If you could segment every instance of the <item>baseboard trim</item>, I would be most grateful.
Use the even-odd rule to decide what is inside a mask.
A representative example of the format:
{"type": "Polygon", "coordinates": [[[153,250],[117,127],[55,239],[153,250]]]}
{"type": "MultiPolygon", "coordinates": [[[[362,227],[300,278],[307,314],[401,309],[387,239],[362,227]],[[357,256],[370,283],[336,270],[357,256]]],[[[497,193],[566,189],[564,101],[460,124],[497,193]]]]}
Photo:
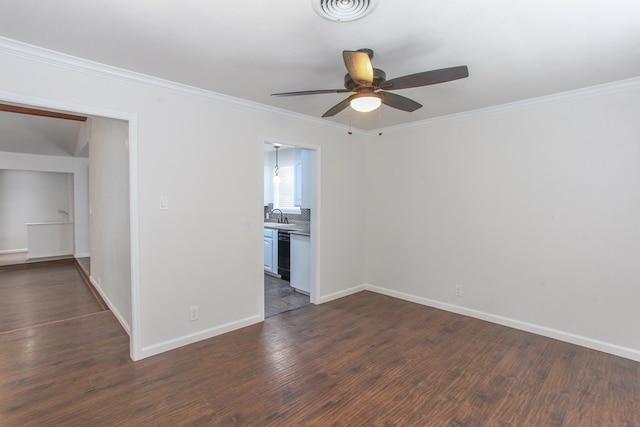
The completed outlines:
{"type": "Polygon", "coordinates": [[[143,347],[139,356],[138,360],[149,357],[184,346],[220,335],[229,332],[264,321],[261,315],[255,315],[232,322],[200,331],[177,338],[149,346],[143,347]]]}
{"type": "Polygon", "coordinates": [[[539,335],[588,348],[632,360],[640,362],[640,350],[625,347],[579,335],[521,321],[455,305],[400,292],[370,284],[366,284],[359,287],[365,290],[389,296],[411,302],[467,316],[539,335]]]}
{"type": "Polygon", "coordinates": [[[99,294],[105,303],[106,303],[110,310],[114,315],[128,335],[131,336],[131,332],[130,325],[126,321],[122,315],[104,292],[92,276],[90,276],[89,279],[94,288],[99,294]]]}
{"type": "Polygon", "coordinates": [[[330,294],[323,296],[319,298],[319,304],[321,304],[337,299],[351,295],[361,291],[366,290],[366,285],[360,285],[351,288],[330,294]]]}
{"type": "Polygon", "coordinates": [[[26,248],[22,248],[20,249],[2,250],[0,250],[0,255],[7,254],[24,253],[28,252],[28,249],[26,248]]]}

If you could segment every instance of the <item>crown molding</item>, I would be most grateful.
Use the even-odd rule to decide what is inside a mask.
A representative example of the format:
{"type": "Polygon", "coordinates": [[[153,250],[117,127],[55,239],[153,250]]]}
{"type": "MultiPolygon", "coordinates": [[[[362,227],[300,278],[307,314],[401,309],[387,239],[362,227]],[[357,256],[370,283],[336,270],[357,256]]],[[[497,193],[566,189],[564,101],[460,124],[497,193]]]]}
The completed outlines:
{"type": "Polygon", "coordinates": [[[640,89],[640,77],[627,79],[583,88],[504,104],[443,116],[436,117],[410,123],[389,127],[384,129],[384,133],[395,133],[410,130],[424,128],[447,122],[452,122],[466,120],[479,117],[494,115],[521,110],[543,105],[548,105],[575,100],[607,95],[621,92],[640,89]]]}
{"type": "MultiPolygon", "coordinates": [[[[108,65],[6,38],[0,36],[0,53],[18,57],[29,60],[68,69],[73,71],[122,82],[143,87],[206,100],[225,105],[256,112],[264,113],[281,118],[305,122],[320,127],[337,129],[345,132],[349,131],[349,127],[344,125],[298,113],[211,91],[108,65]]],[[[364,135],[367,133],[359,129],[352,129],[353,133],[364,135]]]]}
{"type": "MultiPolygon", "coordinates": [[[[379,130],[364,130],[294,112],[215,92],[104,64],[6,38],[0,36],[0,52],[5,54],[64,68],[74,71],[148,88],[201,99],[250,111],[264,113],[281,118],[305,122],[312,125],[365,136],[378,135],[379,130]]],[[[434,126],[446,122],[467,120],[473,118],[492,115],[578,99],[605,95],[624,91],[640,89],[640,77],[628,79],[514,102],[443,116],[436,117],[414,122],[383,128],[383,134],[400,132],[434,126]]]]}

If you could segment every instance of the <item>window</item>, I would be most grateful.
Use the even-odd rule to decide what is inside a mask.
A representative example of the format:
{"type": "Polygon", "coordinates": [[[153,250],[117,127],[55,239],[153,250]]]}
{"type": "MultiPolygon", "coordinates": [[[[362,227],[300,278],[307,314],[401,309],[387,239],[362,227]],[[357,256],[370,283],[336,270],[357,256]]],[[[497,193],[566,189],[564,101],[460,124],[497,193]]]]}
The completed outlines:
{"type": "Polygon", "coordinates": [[[294,166],[280,166],[279,169],[280,182],[274,182],[274,208],[283,210],[283,212],[290,213],[299,213],[300,209],[294,204],[295,180],[294,166]]]}

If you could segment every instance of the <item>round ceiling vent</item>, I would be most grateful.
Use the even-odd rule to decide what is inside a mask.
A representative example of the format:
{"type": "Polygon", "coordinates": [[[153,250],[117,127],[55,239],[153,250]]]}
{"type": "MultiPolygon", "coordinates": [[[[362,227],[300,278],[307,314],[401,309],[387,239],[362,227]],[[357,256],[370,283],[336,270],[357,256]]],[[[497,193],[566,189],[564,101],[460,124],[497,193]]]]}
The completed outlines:
{"type": "Polygon", "coordinates": [[[311,0],[313,8],[318,15],[326,19],[337,22],[345,22],[357,20],[371,13],[377,6],[379,0],[311,0]]]}

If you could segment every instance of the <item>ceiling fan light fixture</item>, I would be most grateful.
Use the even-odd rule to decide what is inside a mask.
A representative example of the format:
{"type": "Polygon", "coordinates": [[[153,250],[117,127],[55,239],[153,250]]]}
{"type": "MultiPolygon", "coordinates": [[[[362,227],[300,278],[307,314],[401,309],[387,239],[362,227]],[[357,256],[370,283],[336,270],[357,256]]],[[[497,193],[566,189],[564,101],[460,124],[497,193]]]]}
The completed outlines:
{"type": "Polygon", "coordinates": [[[370,112],[380,107],[381,105],[381,98],[376,94],[365,94],[361,96],[356,95],[350,100],[350,104],[351,108],[359,112],[370,112]]]}
{"type": "Polygon", "coordinates": [[[323,18],[336,22],[348,22],[360,19],[372,12],[378,6],[378,0],[311,0],[312,6],[317,14],[323,18]]]}
{"type": "Polygon", "coordinates": [[[387,80],[385,72],[372,66],[371,61],[373,57],[373,50],[366,48],[355,50],[343,50],[343,59],[347,72],[344,78],[344,89],[324,89],[270,94],[274,96],[287,96],[355,92],[355,94],[344,99],[332,107],[323,114],[323,118],[332,117],[351,106],[355,110],[361,112],[369,112],[375,110],[383,103],[388,107],[407,112],[412,112],[422,108],[421,104],[411,99],[393,92],[399,89],[407,89],[443,83],[468,77],[469,73],[467,65],[463,65],[420,72],[387,80]]]}

